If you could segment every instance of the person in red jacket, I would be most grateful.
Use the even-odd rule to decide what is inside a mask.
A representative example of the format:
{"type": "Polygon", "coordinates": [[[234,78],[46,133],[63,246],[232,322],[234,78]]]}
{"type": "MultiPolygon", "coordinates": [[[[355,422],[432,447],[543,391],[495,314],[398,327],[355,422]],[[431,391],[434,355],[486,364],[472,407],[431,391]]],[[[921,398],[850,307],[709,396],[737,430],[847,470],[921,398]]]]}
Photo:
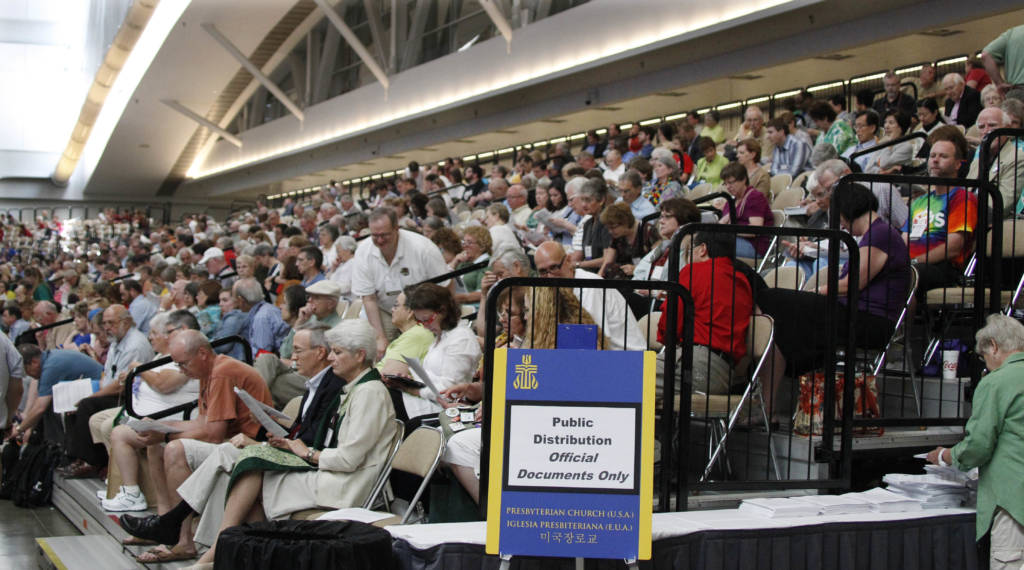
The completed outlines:
{"type": "MultiPolygon", "coordinates": [[[[709,394],[729,394],[735,383],[745,381],[734,374],[734,366],[746,353],[745,337],[754,306],[751,286],[744,274],[736,270],[734,264],[735,238],[732,234],[698,232],[693,237],[689,263],[679,271],[679,283],[689,291],[694,301],[694,319],[692,371],[693,390],[709,394]]],[[[667,324],[667,303],[663,303],[661,318],[658,325],[658,341],[664,343],[667,324]]],[[[679,303],[676,338],[681,340],[683,331],[683,304],[679,303]]],[[[658,355],[658,376],[660,380],[663,367],[663,357],[658,355]]],[[[682,371],[677,353],[677,379],[682,378],[682,371]]]]}

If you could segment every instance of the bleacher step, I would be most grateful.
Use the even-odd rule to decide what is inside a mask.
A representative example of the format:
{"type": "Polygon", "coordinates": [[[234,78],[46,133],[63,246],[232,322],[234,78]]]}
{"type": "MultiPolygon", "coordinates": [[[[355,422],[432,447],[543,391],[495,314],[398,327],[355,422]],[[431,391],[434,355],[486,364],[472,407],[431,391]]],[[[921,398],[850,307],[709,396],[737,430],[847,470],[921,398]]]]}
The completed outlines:
{"type": "Polygon", "coordinates": [[[36,538],[39,549],[38,567],[46,569],[89,570],[100,568],[115,570],[141,568],[139,564],[123,555],[119,544],[109,535],[90,534],[81,536],[36,538]]]}
{"type": "MultiPolygon", "coordinates": [[[[101,507],[95,492],[106,487],[100,479],[65,479],[55,475],[52,502],[85,536],[75,537],[63,537],[55,544],[64,545],[64,539],[91,539],[82,543],[82,548],[91,548],[93,552],[106,558],[85,557],[82,561],[76,559],[62,560],[63,566],[57,566],[46,562],[46,557],[40,554],[40,568],[94,569],[99,568],[147,568],[151,570],[173,570],[193,565],[195,561],[182,561],[160,564],[141,565],[133,558],[150,547],[134,546],[123,547],[121,543],[128,535],[121,529],[116,514],[106,512],[101,507]]],[[[140,516],[156,513],[156,508],[132,514],[140,516]]],[[[45,539],[49,543],[55,539],[45,539]]]]}

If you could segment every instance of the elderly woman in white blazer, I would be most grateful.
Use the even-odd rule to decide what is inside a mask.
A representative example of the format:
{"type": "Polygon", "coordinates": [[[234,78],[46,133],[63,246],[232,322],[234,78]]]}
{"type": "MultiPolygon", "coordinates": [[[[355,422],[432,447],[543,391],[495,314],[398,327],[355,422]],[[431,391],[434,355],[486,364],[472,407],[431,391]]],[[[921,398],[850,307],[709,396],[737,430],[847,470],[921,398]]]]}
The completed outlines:
{"type": "MultiPolygon", "coordinates": [[[[279,449],[287,450],[311,465],[313,469],[301,471],[249,471],[239,476],[231,487],[224,510],[221,530],[249,521],[283,518],[296,511],[313,508],[338,508],[358,506],[365,500],[387,458],[395,428],[393,404],[378,372],[372,368],[376,354],[375,334],[370,326],[363,320],[346,320],[327,332],[327,340],[331,347],[330,359],[334,373],[348,381],[339,397],[339,417],[336,437],[331,434],[326,440],[332,444],[319,451],[308,447],[301,440],[272,437],[269,444],[279,449]]],[[[200,563],[213,563],[214,547],[201,558],[200,563]]]]}

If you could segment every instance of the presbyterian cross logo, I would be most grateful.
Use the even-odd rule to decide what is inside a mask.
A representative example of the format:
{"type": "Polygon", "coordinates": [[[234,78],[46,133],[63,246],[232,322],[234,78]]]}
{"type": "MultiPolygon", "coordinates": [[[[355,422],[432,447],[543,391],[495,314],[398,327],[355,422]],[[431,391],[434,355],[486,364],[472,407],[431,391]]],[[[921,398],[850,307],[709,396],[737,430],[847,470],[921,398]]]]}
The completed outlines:
{"type": "Polygon", "coordinates": [[[513,384],[513,389],[531,390],[536,389],[538,385],[536,377],[537,365],[532,364],[532,356],[528,354],[524,354],[520,364],[515,364],[515,371],[516,375],[513,384]]]}

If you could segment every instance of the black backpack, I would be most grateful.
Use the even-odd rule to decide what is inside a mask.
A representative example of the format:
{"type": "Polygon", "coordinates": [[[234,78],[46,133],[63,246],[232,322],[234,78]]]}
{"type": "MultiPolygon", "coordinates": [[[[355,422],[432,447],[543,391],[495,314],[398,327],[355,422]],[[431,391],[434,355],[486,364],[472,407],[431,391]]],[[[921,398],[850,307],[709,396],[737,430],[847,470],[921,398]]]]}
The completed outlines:
{"type": "Polygon", "coordinates": [[[53,475],[63,458],[63,452],[61,446],[53,442],[43,441],[41,442],[31,442],[24,447],[20,458],[15,467],[13,475],[14,479],[11,498],[16,506],[29,508],[49,504],[53,488],[53,475]]]}
{"type": "Polygon", "coordinates": [[[12,440],[7,442],[0,453],[0,473],[2,473],[2,478],[0,478],[0,499],[9,500],[13,492],[15,477],[15,469],[20,457],[21,445],[12,440]]]}

